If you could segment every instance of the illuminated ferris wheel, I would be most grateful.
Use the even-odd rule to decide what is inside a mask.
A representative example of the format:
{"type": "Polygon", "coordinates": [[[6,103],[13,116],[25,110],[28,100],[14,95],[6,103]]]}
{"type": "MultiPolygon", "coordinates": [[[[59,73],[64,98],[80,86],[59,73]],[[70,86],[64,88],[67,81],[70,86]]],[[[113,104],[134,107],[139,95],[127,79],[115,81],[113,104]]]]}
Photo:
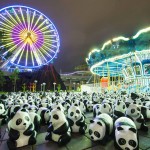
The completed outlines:
{"type": "Polygon", "coordinates": [[[16,6],[12,6],[6,7],[0,10],[0,30],[3,34],[1,41],[0,48],[0,56],[5,60],[3,66],[6,66],[7,64],[11,64],[18,67],[25,68],[36,68],[49,63],[50,62],[55,58],[59,50],[60,42],[58,33],[56,28],[52,22],[43,14],[37,10],[34,9],[29,7],[14,5],[16,6]]]}

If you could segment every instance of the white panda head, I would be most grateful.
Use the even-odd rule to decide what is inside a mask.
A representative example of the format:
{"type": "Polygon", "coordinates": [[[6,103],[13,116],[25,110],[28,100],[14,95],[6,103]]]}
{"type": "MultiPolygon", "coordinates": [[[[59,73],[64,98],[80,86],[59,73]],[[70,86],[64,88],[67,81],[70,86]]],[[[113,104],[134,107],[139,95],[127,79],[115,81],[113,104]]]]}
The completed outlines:
{"type": "Polygon", "coordinates": [[[61,110],[63,112],[64,112],[64,108],[60,102],[56,102],[51,105],[51,109],[56,109],[54,108],[61,110]]]}
{"type": "Polygon", "coordinates": [[[54,129],[58,128],[59,127],[65,123],[66,122],[67,122],[66,118],[63,112],[60,110],[56,108],[51,111],[50,119],[50,123],[53,125],[54,129]]]}
{"type": "Polygon", "coordinates": [[[4,104],[0,104],[0,115],[4,113],[5,111],[5,109],[4,104]]]}
{"type": "Polygon", "coordinates": [[[86,103],[86,107],[88,111],[93,111],[93,103],[91,101],[87,101],[86,103]]]}
{"type": "Polygon", "coordinates": [[[101,114],[102,113],[111,114],[112,113],[112,109],[110,105],[107,103],[103,103],[100,107],[101,114]]]}
{"type": "Polygon", "coordinates": [[[29,127],[32,122],[31,123],[31,118],[30,118],[28,113],[26,112],[21,111],[17,111],[15,115],[11,117],[13,118],[8,122],[8,126],[10,129],[10,127],[14,129],[19,131],[20,130],[25,130],[29,127]]]}
{"type": "Polygon", "coordinates": [[[71,106],[68,110],[68,118],[70,118],[72,120],[79,120],[81,118],[82,114],[80,108],[76,106],[71,106]]]}
{"type": "Polygon", "coordinates": [[[141,111],[138,105],[136,104],[130,104],[128,108],[126,110],[126,114],[132,117],[137,117],[141,115],[141,111]]]}
{"type": "Polygon", "coordinates": [[[30,113],[31,112],[35,112],[35,114],[38,110],[38,107],[34,105],[30,105],[28,109],[30,113]]]}
{"type": "Polygon", "coordinates": [[[115,108],[113,108],[117,111],[119,111],[125,114],[126,108],[126,106],[124,102],[122,101],[120,101],[118,100],[115,105],[115,108]]]}
{"type": "Polygon", "coordinates": [[[102,140],[105,135],[106,127],[104,123],[105,122],[100,121],[100,120],[95,118],[95,119],[90,121],[89,129],[89,133],[91,140],[95,141],[102,140]]]}
{"type": "Polygon", "coordinates": [[[138,146],[137,132],[136,129],[125,125],[126,126],[120,126],[116,128],[115,133],[115,141],[119,147],[119,148],[127,150],[133,150],[137,148],[138,146]]]}

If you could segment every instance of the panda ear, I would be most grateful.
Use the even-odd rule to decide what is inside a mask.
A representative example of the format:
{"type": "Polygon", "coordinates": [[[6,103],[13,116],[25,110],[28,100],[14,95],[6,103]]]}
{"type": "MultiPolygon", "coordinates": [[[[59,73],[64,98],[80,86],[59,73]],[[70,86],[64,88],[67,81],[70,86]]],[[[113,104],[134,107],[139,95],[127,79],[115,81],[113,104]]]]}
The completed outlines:
{"type": "Polygon", "coordinates": [[[102,126],[102,123],[101,122],[97,122],[98,125],[102,126]]]}
{"type": "Polygon", "coordinates": [[[120,102],[118,100],[117,105],[120,105],[120,102]]]}
{"type": "Polygon", "coordinates": [[[136,129],[134,128],[130,128],[128,129],[134,133],[136,133],[136,129]]]}
{"type": "Polygon", "coordinates": [[[90,120],[90,123],[94,123],[94,121],[92,120],[90,120]]]}
{"type": "Polygon", "coordinates": [[[15,115],[15,112],[12,112],[10,115],[11,120],[15,115]]]}
{"type": "Polygon", "coordinates": [[[124,130],[122,127],[117,127],[118,132],[119,131],[124,130]]]}

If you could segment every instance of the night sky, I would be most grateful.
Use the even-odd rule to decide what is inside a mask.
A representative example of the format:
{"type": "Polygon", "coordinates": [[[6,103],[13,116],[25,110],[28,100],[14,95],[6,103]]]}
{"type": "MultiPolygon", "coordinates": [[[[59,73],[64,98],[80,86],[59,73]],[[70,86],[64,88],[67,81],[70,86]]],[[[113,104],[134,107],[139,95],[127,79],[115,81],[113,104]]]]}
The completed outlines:
{"type": "Polygon", "coordinates": [[[54,65],[58,71],[65,72],[73,71],[75,66],[85,63],[85,58],[87,57],[88,53],[92,48],[96,48],[102,44],[106,41],[112,38],[120,35],[125,36],[129,36],[133,35],[140,29],[150,26],[150,0],[0,0],[0,8],[10,5],[16,4],[25,5],[37,9],[49,17],[56,27],[58,31],[60,38],[60,53],[58,54],[58,58],[54,60],[54,65]]]}

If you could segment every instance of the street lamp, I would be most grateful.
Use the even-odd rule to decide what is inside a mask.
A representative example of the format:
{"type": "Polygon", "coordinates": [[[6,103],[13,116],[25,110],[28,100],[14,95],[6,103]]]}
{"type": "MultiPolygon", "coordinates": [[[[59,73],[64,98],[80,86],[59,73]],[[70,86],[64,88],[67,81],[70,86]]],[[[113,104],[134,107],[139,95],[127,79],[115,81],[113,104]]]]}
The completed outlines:
{"type": "Polygon", "coordinates": [[[55,91],[55,87],[56,83],[55,82],[53,83],[54,87],[54,93],[55,91]]]}
{"type": "Polygon", "coordinates": [[[43,83],[43,90],[45,93],[45,87],[46,83],[43,83]]]}
{"type": "Polygon", "coordinates": [[[73,84],[74,86],[74,92],[75,90],[75,83],[76,85],[75,81],[73,84]]]}
{"type": "Polygon", "coordinates": [[[35,93],[36,91],[37,80],[34,80],[35,86],[35,93]]]}
{"type": "Polygon", "coordinates": [[[41,83],[41,93],[42,91],[43,83],[42,85],[41,83]]]}

